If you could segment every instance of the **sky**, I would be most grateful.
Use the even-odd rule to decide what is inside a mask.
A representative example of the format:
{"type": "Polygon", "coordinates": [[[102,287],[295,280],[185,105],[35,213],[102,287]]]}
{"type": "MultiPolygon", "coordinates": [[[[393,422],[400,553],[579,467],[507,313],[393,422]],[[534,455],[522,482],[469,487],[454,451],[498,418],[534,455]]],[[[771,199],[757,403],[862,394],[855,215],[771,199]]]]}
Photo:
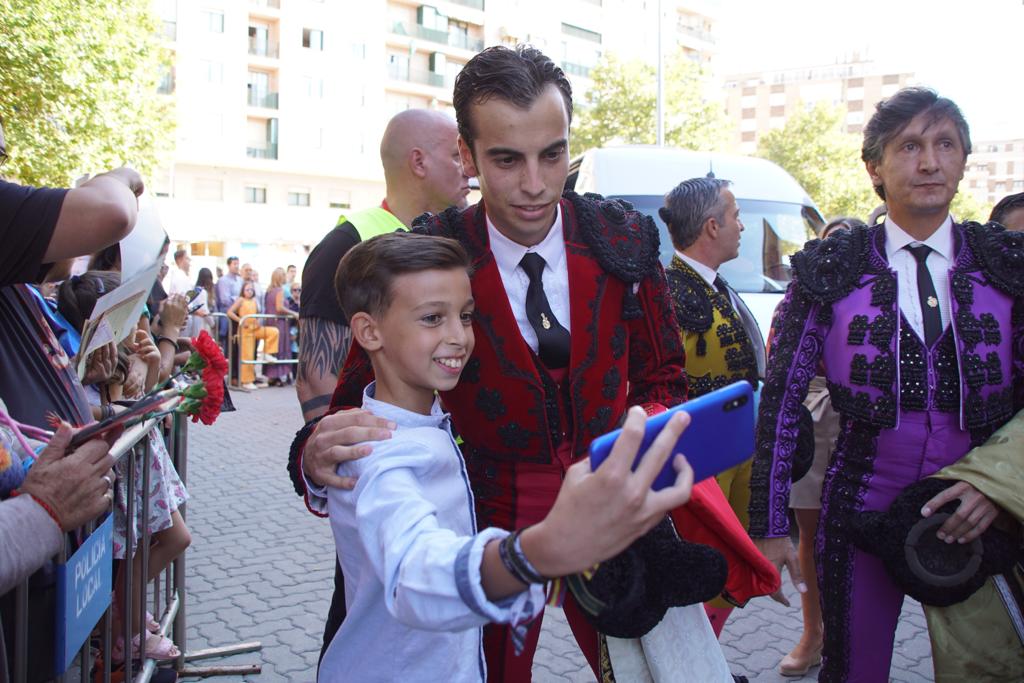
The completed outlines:
{"type": "Polygon", "coordinates": [[[886,71],[913,71],[919,82],[956,101],[966,116],[974,140],[1015,137],[1024,139],[1024,0],[856,0],[842,3],[832,0],[717,0],[718,73],[723,75],[768,69],[831,64],[857,52],[871,59],[886,71]]]}

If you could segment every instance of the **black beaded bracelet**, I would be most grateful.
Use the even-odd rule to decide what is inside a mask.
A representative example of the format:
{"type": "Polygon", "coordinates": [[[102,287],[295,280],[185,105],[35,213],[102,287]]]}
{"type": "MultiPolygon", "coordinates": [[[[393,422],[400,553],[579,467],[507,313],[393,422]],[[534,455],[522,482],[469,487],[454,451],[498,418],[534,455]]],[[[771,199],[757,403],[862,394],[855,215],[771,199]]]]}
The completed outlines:
{"type": "Polygon", "coordinates": [[[543,584],[547,581],[533,566],[526,557],[521,548],[520,537],[522,530],[517,530],[502,540],[499,546],[499,556],[506,569],[523,584],[543,584]]]}
{"type": "Polygon", "coordinates": [[[176,347],[177,343],[176,340],[172,339],[169,337],[161,335],[155,335],[155,341],[157,345],[164,341],[169,342],[176,347]]]}

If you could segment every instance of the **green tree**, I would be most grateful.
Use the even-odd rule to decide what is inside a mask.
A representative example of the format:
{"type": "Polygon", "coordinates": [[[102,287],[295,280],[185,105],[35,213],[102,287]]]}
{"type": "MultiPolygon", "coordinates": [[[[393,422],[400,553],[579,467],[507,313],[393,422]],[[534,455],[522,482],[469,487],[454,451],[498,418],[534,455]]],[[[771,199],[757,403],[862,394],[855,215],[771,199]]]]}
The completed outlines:
{"type": "Polygon", "coordinates": [[[11,158],[3,173],[26,184],[66,186],[81,173],[95,173],[127,162],[147,177],[173,143],[173,115],[171,102],[156,91],[169,59],[159,39],[160,22],[151,10],[151,0],[124,0],[108,3],[73,0],[0,0],[0,112],[11,158]]]}
{"type": "Polygon", "coordinates": [[[955,217],[957,221],[975,221],[983,223],[987,222],[993,206],[979,201],[969,190],[965,188],[966,181],[961,180],[961,186],[954,198],[950,207],[950,213],[955,217]]]}
{"type": "MultiPolygon", "coordinates": [[[[654,67],[642,61],[622,61],[612,54],[606,54],[591,73],[593,83],[576,112],[571,139],[572,155],[612,142],[620,144],[656,144],[657,73],[654,67]]],[[[667,145],[696,150],[718,150],[726,147],[730,139],[731,127],[721,104],[705,97],[707,78],[701,67],[680,52],[666,65],[664,98],[665,114],[665,140],[667,145]]]]}
{"type": "Polygon", "coordinates": [[[882,201],[875,194],[860,155],[861,137],[845,131],[845,107],[819,103],[812,108],[800,111],[790,116],[783,127],[771,131],[760,137],[757,154],[781,166],[799,182],[827,218],[843,215],[866,219],[871,210],[882,201]]]}

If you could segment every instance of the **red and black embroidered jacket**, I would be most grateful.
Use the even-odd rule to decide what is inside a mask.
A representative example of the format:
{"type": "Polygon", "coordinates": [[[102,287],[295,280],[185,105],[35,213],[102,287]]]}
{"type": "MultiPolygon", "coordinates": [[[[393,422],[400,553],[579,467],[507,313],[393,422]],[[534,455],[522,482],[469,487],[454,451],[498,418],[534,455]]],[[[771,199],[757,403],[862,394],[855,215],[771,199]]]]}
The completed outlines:
{"type": "MultiPolygon", "coordinates": [[[[550,463],[563,438],[560,425],[568,423],[574,460],[584,456],[592,439],[616,427],[627,407],[640,404],[653,414],[687,399],[683,352],[663,271],[658,259],[658,236],[650,218],[623,207],[619,202],[566,193],[561,205],[571,297],[570,310],[571,346],[566,401],[520,333],[489,245],[483,204],[418,218],[413,229],[459,240],[473,261],[472,289],[476,303],[474,352],[456,388],[441,397],[463,439],[466,462],[482,460],[550,463]]],[[[362,389],[372,377],[367,358],[358,348],[348,357],[330,407],[360,405],[362,389]]]]}

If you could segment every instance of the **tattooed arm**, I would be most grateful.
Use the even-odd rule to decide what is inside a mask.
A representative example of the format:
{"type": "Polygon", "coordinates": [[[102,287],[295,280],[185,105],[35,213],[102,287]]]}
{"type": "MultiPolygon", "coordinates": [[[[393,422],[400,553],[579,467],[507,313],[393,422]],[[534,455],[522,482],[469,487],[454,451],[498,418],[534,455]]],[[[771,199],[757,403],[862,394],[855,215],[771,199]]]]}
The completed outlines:
{"type": "Polygon", "coordinates": [[[313,317],[304,317],[299,320],[300,334],[296,388],[297,396],[306,422],[324,414],[327,410],[338,379],[338,375],[348,353],[351,337],[349,327],[323,318],[313,317]]]}

